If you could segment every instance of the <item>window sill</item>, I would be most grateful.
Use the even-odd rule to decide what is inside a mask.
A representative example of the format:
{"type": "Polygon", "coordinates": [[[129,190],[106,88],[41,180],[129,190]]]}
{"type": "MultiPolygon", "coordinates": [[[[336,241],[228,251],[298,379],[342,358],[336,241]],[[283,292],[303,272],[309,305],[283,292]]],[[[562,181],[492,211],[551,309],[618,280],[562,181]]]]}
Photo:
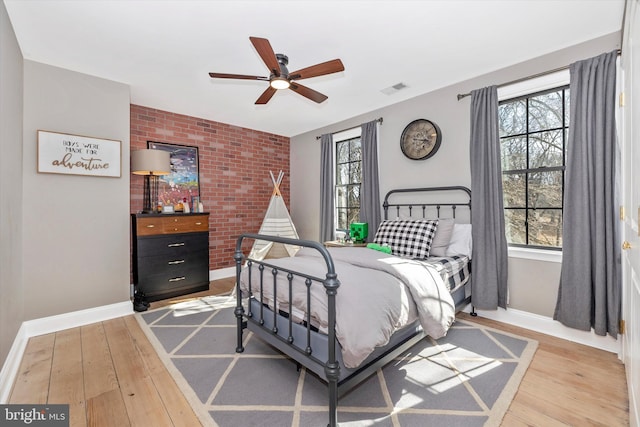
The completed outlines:
{"type": "Polygon", "coordinates": [[[540,249],[536,249],[516,247],[508,247],[508,256],[512,258],[516,258],[536,260],[540,261],[562,263],[562,251],[556,251],[540,249]]]}

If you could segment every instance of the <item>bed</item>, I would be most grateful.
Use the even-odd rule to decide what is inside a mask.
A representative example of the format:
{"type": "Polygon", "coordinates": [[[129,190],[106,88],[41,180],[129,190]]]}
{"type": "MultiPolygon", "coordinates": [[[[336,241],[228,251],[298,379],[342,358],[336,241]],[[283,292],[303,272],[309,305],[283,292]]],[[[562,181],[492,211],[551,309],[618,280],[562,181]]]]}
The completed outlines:
{"type": "Polygon", "coordinates": [[[328,384],[329,427],[337,426],[337,400],[390,361],[428,335],[436,339],[445,335],[455,318],[455,313],[471,303],[471,262],[470,220],[471,192],[466,186],[393,189],[383,199],[384,218],[373,238],[379,250],[362,247],[327,248],[319,242],[256,234],[244,234],[238,237],[234,257],[236,264],[236,284],[237,352],[243,352],[243,333],[249,330],[328,384]],[[294,246],[299,249],[294,257],[261,260],[246,258],[242,247],[255,240],[294,246]]]}

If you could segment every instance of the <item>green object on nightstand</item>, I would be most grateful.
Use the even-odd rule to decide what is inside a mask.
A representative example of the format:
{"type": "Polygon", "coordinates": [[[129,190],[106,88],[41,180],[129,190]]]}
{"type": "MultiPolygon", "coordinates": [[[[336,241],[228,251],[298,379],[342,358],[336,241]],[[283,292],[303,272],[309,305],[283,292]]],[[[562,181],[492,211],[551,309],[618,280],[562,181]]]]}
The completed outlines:
{"type": "Polygon", "coordinates": [[[356,243],[363,243],[368,236],[368,223],[351,223],[350,226],[350,236],[352,240],[356,243]]]}

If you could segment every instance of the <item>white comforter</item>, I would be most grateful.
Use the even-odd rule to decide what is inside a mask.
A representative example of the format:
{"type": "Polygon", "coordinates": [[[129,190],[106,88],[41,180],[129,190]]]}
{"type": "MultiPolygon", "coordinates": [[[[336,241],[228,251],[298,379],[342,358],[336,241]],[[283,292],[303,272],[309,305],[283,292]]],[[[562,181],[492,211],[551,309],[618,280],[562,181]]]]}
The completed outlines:
{"type": "MultiPolygon", "coordinates": [[[[335,264],[336,273],[340,282],[336,299],[336,335],[342,350],[343,360],[347,368],[356,368],[376,347],[384,346],[395,331],[415,320],[416,313],[425,332],[436,339],[445,335],[455,318],[455,306],[451,296],[437,271],[432,267],[421,262],[389,255],[368,248],[330,248],[330,252],[335,264]]],[[[326,272],[326,265],[319,253],[312,249],[303,248],[293,257],[267,261],[268,263],[324,279],[326,272]]],[[[289,311],[288,290],[286,276],[282,271],[278,276],[277,299],[279,308],[287,311],[306,312],[306,286],[301,278],[294,279],[292,303],[295,309],[289,311]]],[[[326,292],[322,285],[315,283],[311,288],[311,322],[321,329],[326,329],[328,321],[326,292]]],[[[273,301],[272,275],[268,268],[264,270],[265,279],[264,296],[265,301],[273,301]]],[[[257,280],[258,270],[253,266],[253,295],[258,297],[257,280]]],[[[241,277],[241,289],[247,290],[247,273],[246,268],[241,277]]]]}

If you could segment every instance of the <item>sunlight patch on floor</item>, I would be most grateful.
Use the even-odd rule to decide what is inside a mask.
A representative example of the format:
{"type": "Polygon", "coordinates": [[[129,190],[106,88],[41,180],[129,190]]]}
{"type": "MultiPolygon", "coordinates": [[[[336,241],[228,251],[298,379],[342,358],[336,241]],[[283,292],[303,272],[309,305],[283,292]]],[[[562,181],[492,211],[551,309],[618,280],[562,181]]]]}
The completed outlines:
{"type": "Polygon", "coordinates": [[[206,312],[212,312],[224,308],[234,307],[236,303],[234,298],[227,296],[210,296],[204,298],[180,302],[169,306],[172,310],[172,317],[179,317],[206,312]]]}
{"type": "MultiPolygon", "coordinates": [[[[444,393],[456,387],[460,387],[464,381],[465,382],[473,378],[478,377],[496,368],[500,367],[503,363],[497,360],[476,353],[470,349],[466,349],[449,343],[445,343],[424,349],[418,354],[397,361],[398,365],[408,361],[407,367],[413,363],[423,360],[428,360],[432,365],[432,369],[441,369],[443,376],[439,378],[431,384],[426,384],[424,379],[419,375],[421,371],[416,370],[412,373],[407,374],[406,380],[411,382],[415,386],[425,387],[431,393],[435,395],[444,393]],[[450,357],[449,353],[455,350],[464,351],[464,357],[450,357]],[[455,367],[455,373],[452,373],[451,366],[455,367]],[[465,366],[465,370],[460,370],[461,366],[465,366]]],[[[408,390],[404,390],[407,396],[411,394],[408,390]]]]}

